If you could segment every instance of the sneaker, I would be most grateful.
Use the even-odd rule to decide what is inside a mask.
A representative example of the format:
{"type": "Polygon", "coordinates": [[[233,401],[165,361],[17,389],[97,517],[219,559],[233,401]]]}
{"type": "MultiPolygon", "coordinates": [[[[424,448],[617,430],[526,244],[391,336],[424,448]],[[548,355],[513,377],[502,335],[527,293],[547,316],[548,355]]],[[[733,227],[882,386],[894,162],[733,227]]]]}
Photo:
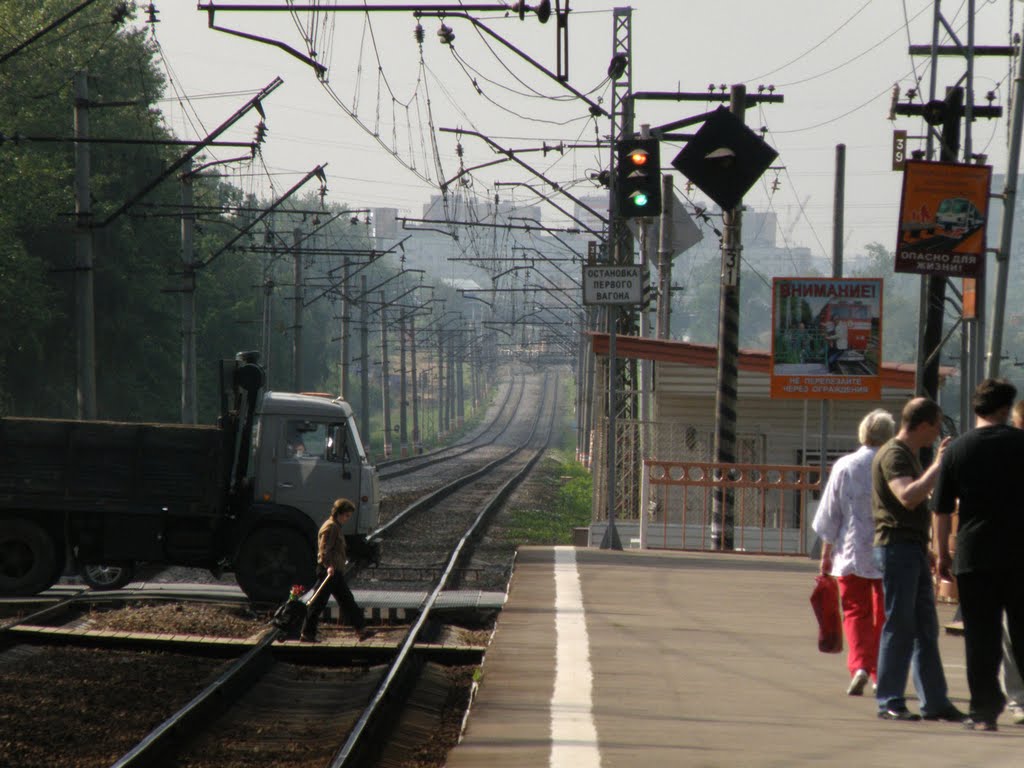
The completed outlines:
{"type": "Polygon", "coordinates": [[[1016,704],[1010,704],[1007,709],[1011,722],[1017,725],[1024,725],[1024,708],[1016,704]]]}
{"type": "Polygon", "coordinates": [[[318,638],[314,635],[309,635],[303,634],[299,637],[300,642],[307,643],[315,644],[320,642],[318,638]]]}
{"type": "Polygon", "coordinates": [[[907,721],[917,721],[921,720],[921,716],[906,709],[890,709],[883,709],[878,711],[878,718],[886,720],[907,721]]]}
{"type": "Polygon", "coordinates": [[[850,696],[861,696],[870,677],[865,669],[860,669],[855,672],[847,689],[846,693],[850,696]]]}

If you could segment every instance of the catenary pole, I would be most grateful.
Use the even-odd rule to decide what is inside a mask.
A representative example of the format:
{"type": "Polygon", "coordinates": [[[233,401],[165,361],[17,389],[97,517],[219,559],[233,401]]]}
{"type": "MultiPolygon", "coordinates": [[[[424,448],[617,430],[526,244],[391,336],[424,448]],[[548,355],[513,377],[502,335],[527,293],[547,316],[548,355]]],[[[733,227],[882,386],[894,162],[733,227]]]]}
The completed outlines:
{"type": "MultiPolygon", "coordinates": [[[[77,414],[79,419],[95,419],[97,415],[93,254],[93,226],[90,193],[91,161],[89,143],[78,140],[74,145],[75,163],[75,265],[77,390],[76,394],[77,414]]],[[[76,139],[87,139],[89,135],[89,100],[87,71],[78,71],[74,78],[74,134],[76,139]]]]}
{"type": "Polygon", "coordinates": [[[388,349],[387,308],[384,291],[379,291],[381,330],[381,357],[383,431],[382,453],[385,459],[390,458],[392,452],[391,435],[390,386],[390,377],[388,349]]]}
{"type": "Polygon", "coordinates": [[[409,328],[411,391],[412,419],[412,445],[413,453],[418,454],[422,452],[419,421],[419,401],[416,332],[416,312],[410,315],[409,328]]]}
{"type": "Polygon", "coordinates": [[[183,424],[198,424],[196,371],[196,276],[194,260],[193,239],[195,218],[192,164],[191,158],[183,167],[181,178],[181,258],[182,262],[181,317],[182,354],[181,365],[181,420],[183,424]]]}
{"type": "Polygon", "coordinates": [[[407,408],[407,340],[406,333],[407,321],[405,312],[400,310],[399,319],[399,341],[400,353],[399,357],[400,379],[399,414],[399,444],[400,456],[404,458],[409,455],[407,408]]]}
{"type": "Polygon", "coordinates": [[[1011,123],[1010,141],[1003,197],[1000,243],[996,258],[997,270],[993,319],[987,357],[987,376],[993,378],[999,376],[1002,347],[1002,340],[1009,268],[1009,261],[1012,245],[1015,205],[1024,119],[1024,57],[1019,57],[1017,74],[1014,83],[1011,123]]]}
{"type": "Polygon", "coordinates": [[[659,284],[657,304],[656,338],[662,341],[671,338],[670,324],[671,320],[671,296],[673,241],[674,234],[672,217],[674,205],[673,176],[665,173],[662,178],[662,191],[663,209],[660,219],[658,258],[659,284]]]}
{"type": "MultiPolygon", "coordinates": [[[[736,444],[740,273],[742,246],[742,201],[733,208],[723,212],[722,260],[719,309],[718,354],[716,400],[716,428],[714,440],[714,460],[722,465],[736,462],[736,444]]],[[[723,486],[716,486],[712,498],[712,537],[715,548],[731,551],[734,547],[734,492],[723,486]]],[[[746,89],[743,84],[731,86],[730,111],[742,121],[745,116],[746,89]]]]}
{"type": "Polygon", "coordinates": [[[302,347],[303,293],[303,285],[304,275],[301,244],[303,238],[301,228],[294,228],[293,233],[294,284],[293,297],[294,304],[293,313],[293,383],[295,392],[301,392],[303,388],[303,381],[302,377],[303,365],[302,347]]]}
{"type": "Polygon", "coordinates": [[[366,274],[360,277],[361,296],[360,303],[360,343],[361,355],[360,378],[360,394],[361,398],[360,407],[361,412],[360,429],[361,435],[364,442],[364,452],[369,455],[372,442],[370,430],[370,408],[369,375],[370,362],[369,351],[369,324],[366,274]]]}

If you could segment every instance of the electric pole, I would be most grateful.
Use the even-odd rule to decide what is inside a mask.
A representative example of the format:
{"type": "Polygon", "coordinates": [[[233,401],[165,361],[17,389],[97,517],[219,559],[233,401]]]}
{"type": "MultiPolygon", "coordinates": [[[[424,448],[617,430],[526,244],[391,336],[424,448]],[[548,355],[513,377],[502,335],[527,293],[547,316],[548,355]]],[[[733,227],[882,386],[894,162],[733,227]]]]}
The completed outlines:
{"type": "MultiPolygon", "coordinates": [[[[721,245],[721,280],[720,287],[716,400],[716,429],[712,448],[717,463],[736,463],[736,411],[738,366],[740,272],[742,245],[742,201],[730,209],[723,211],[723,233],[721,245]]],[[[712,503],[713,513],[712,538],[716,548],[730,550],[734,549],[734,493],[732,489],[719,486],[714,489],[712,503]]],[[[731,87],[730,111],[743,122],[745,114],[746,88],[741,84],[731,87]]]]}
{"type": "Polygon", "coordinates": [[[392,452],[391,437],[390,386],[389,377],[388,340],[385,296],[384,291],[379,291],[381,331],[381,357],[383,432],[383,455],[385,459],[390,458],[392,452]]]}
{"type": "Polygon", "coordinates": [[[400,451],[400,456],[404,458],[409,455],[409,450],[407,424],[407,375],[406,371],[407,359],[406,316],[405,311],[400,311],[399,318],[400,371],[399,435],[400,451]]]}
{"type": "Polygon", "coordinates": [[[412,447],[414,454],[422,453],[419,424],[418,375],[416,337],[416,315],[414,312],[410,318],[410,351],[411,373],[412,403],[412,447]]]}
{"type": "Polygon", "coordinates": [[[369,455],[371,443],[370,420],[369,369],[370,364],[369,349],[369,325],[367,291],[367,275],[360,276],[361,296],[360,310],[361,374],[360,378],[361,410],[360,432],[364,443],[364,451],[369,455]]]}
{"type": "Polygon", "coordinates": [[[351,307],[349,296],[350,265],[348,256],[344,254],[342,269],[342,311],[340,377],[341,396],[351,403],[350,378],[351,356],[351,344],[350,333],[351,319],[350,315],[351,307]]]}
{"type": "Polygon", "coordinates": [[[297,227],[293,231],[294,284],[293,297],[294,304],[293,313],[293,372],[294,392],[302,392],[302,371],[303,367],[302,348],[302,336],[303,302],[304,298],[303,285],[304,275],[301,244],[302,240],[302,229],[297,227]]]}
{"type": "Polygon", "coordinates": [[[181,321],[182,350],[181,367],[181,419],[183,424],[198,424],[196,372],[196,338],[195,299],[196,281],[193,240],[195,218],[192,167],[192,159],[185,163],[181,176],[181,245],[182,274],[181,321]]]}
{"type": "MultiPolygon", "coordinates": [[[[976,46],[974,38],[975,0],[967,0],[967,39],[964,44],[952,33],[955,45],[939,46],[940,31],[951,32],[952,28],[941,12],[940,3],[936,0],[931,45],[910,45],[910,55],[930,56],[931,62],[928,101],[924,103],[896,103],[892,114],[923,117],[928,126],[925,159],[932,160],[936,127],[940,129],[940,161],[957,162],[960,152],[961,118],[965,118],[963,129],[964,162],[974,159],[971,143],[973,120],[980,117],[995,118],[1002,115],[1002,107],[974,104],[974,60],[976,56],[1017,56],[1013,46],[976,46]],[[954,87],[947,88],[944,100],[937,97],[937,71],[939,56],[963,57],[966,69],[954,87]]],[[[921,328],[918,347],[916,388],[918,393],[938,401],[938,384],[947,276],[923,274],[919,312],[921,328]]],[[[979,357],[961,360],[961,422],[969,418],[967,400],[983,366],[979,340],[984,334],[984,256],[982,256],[982,269],[974,285],[980,311],[976,317],[960,314],[965,324],[964,358],[979,357]]],[[[926,459],[931,451],[924,451],[921,458],[926,459]]],[[[969,424],[961,423],[962,430],[968,428],[969,424]]],[[[1003,214],[1012,216],[1014,212],[1007,210],[1003,214]]],[[[964,277],[965,284],[972,279],[964,277]]]]}
{"type": "MultiPolygon", "coordinates": [[[[94,288],[93,255],[93,228],[90,194],[90,180],[91,168],[89,144],[83,141],[75,141],[75,279],[76,313],[77,415],[79,419],[93,419],[97,418],[94,288]]],[[[74,135],[76,139],[89,139],[89,100],[87,71],[78,71],[74,79],[74,135]]]]}
{"type": "Polygon", "coordinates": [[[275,284],[271,278],[266,277],[263,284],[263,297],[261,335],[262,364],[268,383],[270,379],[272,349],[271,345],[272,333],[272,303],[275,284]]]}

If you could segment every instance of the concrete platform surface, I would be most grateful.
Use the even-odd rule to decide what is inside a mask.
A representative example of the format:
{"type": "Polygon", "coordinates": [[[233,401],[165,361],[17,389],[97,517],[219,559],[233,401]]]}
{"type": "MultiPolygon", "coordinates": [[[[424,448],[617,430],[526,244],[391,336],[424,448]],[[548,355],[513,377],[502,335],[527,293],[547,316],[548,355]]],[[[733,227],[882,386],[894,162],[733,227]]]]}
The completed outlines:
{"type": "MultiPolygon", "coordinates": [[[[614,551],[562,547],[521,549],[507,603],[500,617],[462,743],[450,753],[448,768],[522,768],[529,766],[592,768],[854,766],[858,768],[918,765],[999,768],[1024,765],[1024,726],[1011,725],[1004,716],[997,733],[974,733],[952,723],[880,721],[873,696],[847,697],[846,654],[823,654],[817,651],[817,628],[809,602],[817,564],[805,558],[668,552],[614,551]]],[[[952,699],[963,710],[968,704],[962,637],[941,633],[940,645],[952,699]]],[[[956,606],[938,604],[940,625],[951,621],[956,606]]],[[[912,681],[908,683],[908,705],[918,711],[912,681]]]]}

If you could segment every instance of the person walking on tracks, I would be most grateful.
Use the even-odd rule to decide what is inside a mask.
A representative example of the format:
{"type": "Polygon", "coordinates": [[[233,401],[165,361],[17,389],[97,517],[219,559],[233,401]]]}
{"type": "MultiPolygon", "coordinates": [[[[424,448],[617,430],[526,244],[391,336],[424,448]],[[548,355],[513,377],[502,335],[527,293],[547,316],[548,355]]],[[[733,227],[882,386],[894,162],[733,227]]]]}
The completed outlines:
{"type": "Polygon", "coordinates": [[[812,524],[814,530],[822,540],[821,574],[836,576],[839,585],[843,618],[843,626],[849,648],[847,663],[850,676],[847,694],[861,696],[868,680],[877,679],[877,659],[881,632],[885,617],[882,574],[873,557],[874,522],[872,514],[872,461],[879,448],[893,436],[895,425],[892,415],[884,409],[875,409],[861,420],[858,428],[859,450],[838,459],[832,469],[812,524]]]}
{"type": "Polygon", "coordinates": [[[1004,612],[1014,660],[1018,669],[1024,666],[1024,568],[1020,556],[1020,545],[1024,535],[1024,512],[1021,508],[1019,474],[1024,464],[1024,432],[1006,424],[1016,392],[1015,386],[1005,379],[986,379],[978,385],[971,399],[977,426],[957,439],[943,455],[935,494],[939,575],[956,579],[964,630],[967,679],[971,695],[970,718],[966,723],[969,729],[993,731],[1007,701],[999,682],[1004,612]],[[955,562],[951,562],[949,540],[952,513],[957,509],[959,514],[956,541],[955,562]]]}
{"type": "Polygon", "coordinates": [[[354,502],[340,497],[333,503],[331,514],[318,531],[318,550],[316,576],[318,585],[325,581],[329,581],[327,588],[319,590],[307,607],[307,614],[300,633],[300,641],[305,642],[317,642],[317,631],[320,615],[328,599],[328,593],[333,594],[345,619],[355,627],[360,640],[368,639],[373,632],[365,627],[365,619],[346,582],[344,574],[347,558],[345,538],[342,529],[355,510],[354,502]]]}
{"type": "Polygon", "coordinates": [[[931,465],[925,470],[918,459],[918,451],[932,445],[940,434],[942,412],[938,404],[928,398],[918,397],[908,401],[902,412],[899,432],[878,451],[872,463],[872,504],[875,523],[875,560],[882,573],[885,608],[885,619],[880,642],[876,696],[879,718],[890,720],[929,720],[964,721],[965,715],[950,702],[938,644],[938,623],[932,579],[929,546],[930,518],[928,499],[938,477],[939,463],[950,439],[942,440],[931,465]],[[906,706],[905,690],[911,666],[920,703],[921,714],[911,713],[906,706]]]}

